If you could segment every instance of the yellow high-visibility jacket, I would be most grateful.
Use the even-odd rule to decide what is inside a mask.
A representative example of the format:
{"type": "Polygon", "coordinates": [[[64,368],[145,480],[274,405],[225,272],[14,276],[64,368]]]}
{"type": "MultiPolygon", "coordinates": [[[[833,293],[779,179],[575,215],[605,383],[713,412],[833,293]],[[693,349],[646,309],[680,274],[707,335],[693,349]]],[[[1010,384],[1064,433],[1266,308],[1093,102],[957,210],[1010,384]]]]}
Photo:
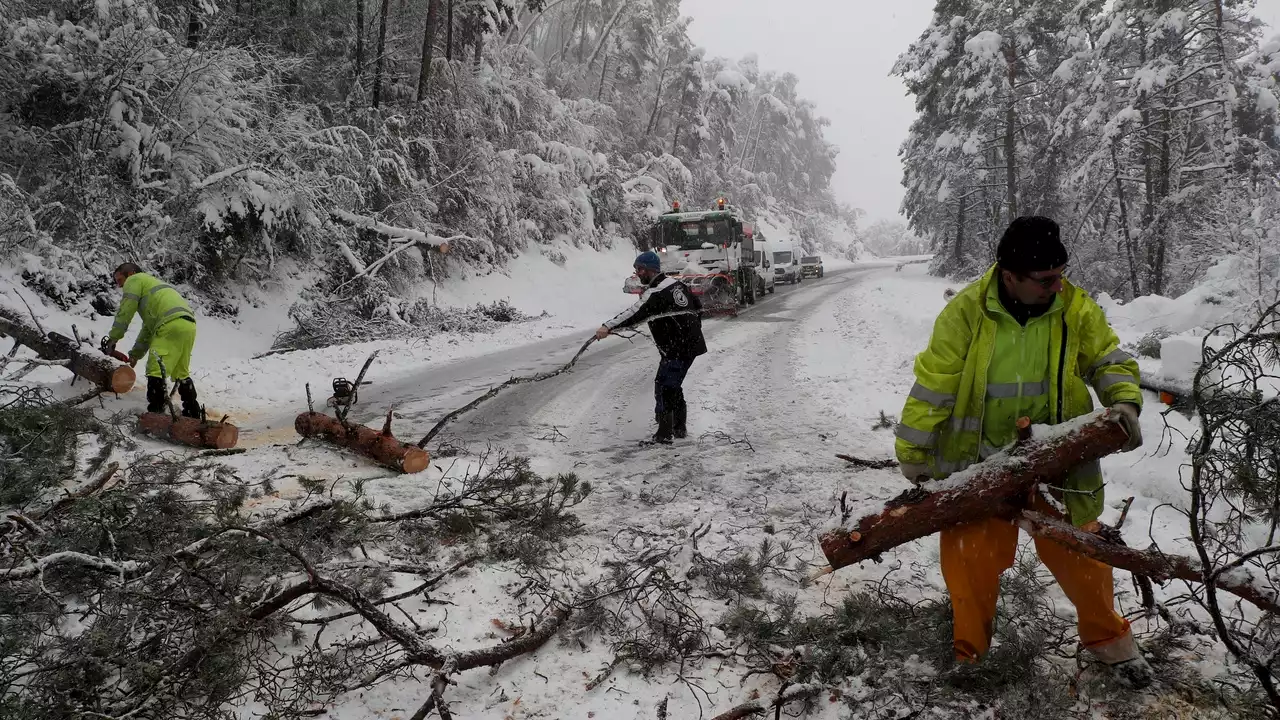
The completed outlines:
{"type": "MultiPolygon", "coordinates": [[[[1020,326],[1003,307],[998,296],[996,267],[958,294],[938,316],[927,348],[915,360],[916,381],[906,401],[896,433],[895,449],[899,462],[927,464],[936,479],[961,470],[999,450],[1016,437],[1016,420],[1024,415],[1039,423],[1057,423],[1091,412],[1094,406],[1085,381],[1090,382],[1104,405],[1126,402],[1142,407],[1137,360],[1119,348],[1118,339],[1100,307],[1083,291],[1067,281],[1049,312],[1020,326]]],[[[1098,518],[1103,508],[1103,478],[1097,462],[1078,466],[1067,481],[1063,499],[1072,523],[1080,527],[1098,518]]]]}

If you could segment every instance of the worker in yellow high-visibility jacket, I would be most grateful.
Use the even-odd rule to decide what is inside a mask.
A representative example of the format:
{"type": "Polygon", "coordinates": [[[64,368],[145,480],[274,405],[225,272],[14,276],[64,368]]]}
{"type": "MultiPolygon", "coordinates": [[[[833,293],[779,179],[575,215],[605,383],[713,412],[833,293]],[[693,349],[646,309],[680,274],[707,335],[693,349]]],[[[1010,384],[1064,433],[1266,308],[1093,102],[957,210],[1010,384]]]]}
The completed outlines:
{"type": "MultiPolygon", "coordinates": [[[[1086,382],[1090,382],[1103,403],[1113,409],[1130,436],[1125,452],[1141,445],[1139,369],[1135,360],[1122,350],[1099,305],[1062,275],[1069,258],[1055,221],[1042,217],[1020,217],[1013,221],[999,242],[996,265],[952,299],[937,319],[928,346],[915,360],[916,381],[906,401],[895,445],[903,474],[912,482],[945,477],[987,457],[1016,439],[1016,420],[1026,416],[1036,423],[1059,423],[1094,410],[1086,382]]],[[[1005,520],[991,518],[941,531],[940,561],[954,611],[954,651],[958,662],[976,662],[990,647],[1001,573],[1014,563],[1018,529],[1005,520]]],[[[1112,568],[1046,539],[1035,539],[1037,551],[1077,609],[1079,634],[1084,645],[1129,687],[1144,687],[1151,682],[1151,669],[1136,647],[1128,622],[1114,610],[1112,568]]],[[[1096,531],[1103,506],[1103,476],[1095,461],[1076,468],[1053,504],[1036,495],[1035,509],[1069,519],[1076,527],[1096,531]]]]}
{"type": "Polygon", "coordinates": [[[142,327],[129,354],[131,364],[135,364],[144,354],[148,355],[146,370],[148,412],[163,412],[165,408],[166,376],[176,382],[182,403],[182,415],[200,419],[201,411],[194,384],[189,375],[190,363],[196,336],[196,319],[190,307],[174,287],[143,271],[135,263],[123,263],[112,273],[116,284],[123,289],[123,298],[109,334],[103,339],[103,349],[109,353],[123,337],[136,313],[142,319],[142,327]]]}

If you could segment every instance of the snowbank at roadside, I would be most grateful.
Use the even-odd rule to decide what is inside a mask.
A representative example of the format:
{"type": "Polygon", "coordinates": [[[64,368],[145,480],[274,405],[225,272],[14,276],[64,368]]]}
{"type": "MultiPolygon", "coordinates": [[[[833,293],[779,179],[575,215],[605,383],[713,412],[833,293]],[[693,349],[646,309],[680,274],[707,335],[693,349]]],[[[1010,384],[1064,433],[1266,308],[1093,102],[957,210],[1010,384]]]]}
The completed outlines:
{"type": "MultiPolygon", "coordinates": [[[[311,278],[300,272],[286,285],[266,290],[246,289],[235,317],[214,316],[196,302],[199,327],[191,374],[211,412],[239,415],[278,403],[301,403],[306,382],[320,400],[328,395],[329,380],[338,376],[352,376],[369,353],[379,349],[378,375],[387,379],[428,365],[459,360],[560,335],[583,334],[635,301],[620,290],[636,253],[629,243],[618,238],[611,249],[599,250],[568,245],[532,248],[500,270],[450,279],[434,288],[429,283],[419,291],[442,307],[469,307],[504,300],[535,319],[502,327],[490,333],[444,332],[423,340],[384,340],[257,357],[269,350],[276,334],[293,325],[287,313],[311,278]]],[[[92,345],[111,328],[111,318],[98,315],[87,303],[64,310],[22,286],[18,269],[0,270],[0,302],[24,312],[24,299],[46,329],[71,336],[71,325],[92,345]]],[[[57,395],[74,394],[68,373],[59,368],[41,368],[27,378],[52,384],[57,395]]],[[[137,411],[145,404],[143,383],[138,383],[129,394],[107,403],[114,409],[137,411]]],[[[141,324],[136,318],[121,347],[130,348],[141,324]]]]}
{"type": "Polygon", "coordinates": [[[1242,288],[1237,260],[1226,257],[1214,265],[1200,284],[1175,299],[1151,294],[1123,303],[1102,292],[1096,298],[1120,339],[1122,347],[1137,357],[1144,377],[1155,383],[1180,388],[1189,388],[1200,362],[1202,341],[1215,327],[1229,323],[1247,324],[1257,312],[1246,307],[1249,303],[1242,288]]]}

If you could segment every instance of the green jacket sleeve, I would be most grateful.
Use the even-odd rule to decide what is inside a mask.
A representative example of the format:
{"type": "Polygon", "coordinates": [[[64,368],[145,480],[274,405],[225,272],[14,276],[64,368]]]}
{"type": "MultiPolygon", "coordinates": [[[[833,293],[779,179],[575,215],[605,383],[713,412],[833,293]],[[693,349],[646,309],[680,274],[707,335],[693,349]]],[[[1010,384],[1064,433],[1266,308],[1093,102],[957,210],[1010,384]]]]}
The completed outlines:
{"type": "Polygon", "coordinates": [[[1109,324],[1102,310],[1092,300],[1088,300],[1081,325],[1081,335],[1078,362],[1084,378],[1091,383],[1103,405],[1108,406],[1122,402],[1130,403],[1142,407],[1142,393],[1140,387],[1140,371],[1136,360],[1128,353],[1119,348],[1119,339],[1109,324]]]}
{"type": "Polygon", "coordinates": [[[127,279],[123,287],[123,298],[114,319],[113,324],[108,336],[112,341],[117,342],[123,338],[132,320],[138,309],[138,305],[141,294],[141,279],[137,274],[127,279]]]}
{"type": "Polygon", "coordinates": [[[935,455],[942,428],[952,418],[971,340],[971,330],[954,302],[942,311],[937,319],[927,348],[917,356],[914,367],[916,380],[904,405],[901,422],[896,429],[895,450],[900,463],[927,463],[935,455]]]}

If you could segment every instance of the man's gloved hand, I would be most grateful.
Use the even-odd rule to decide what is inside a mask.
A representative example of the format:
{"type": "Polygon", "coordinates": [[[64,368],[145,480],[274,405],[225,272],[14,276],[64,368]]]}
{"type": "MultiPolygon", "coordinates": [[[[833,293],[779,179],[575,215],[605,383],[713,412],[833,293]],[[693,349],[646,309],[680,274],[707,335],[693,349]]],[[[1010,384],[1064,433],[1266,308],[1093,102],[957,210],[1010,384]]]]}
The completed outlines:
{"type": "Polygon", "coordinates": [[[1114,418],[1125,430],[1128,435],[1128,440],[1120,452],[1129,452],[1138,448],[1142,445],[1143,441],[1139,417],[1140,410],[1138,406],[1132,403],[1122,402],[1113,405],[1109,408],[1114,418]]]}
{"type": "Polygon", "coordinates": [[[111,340],[109,336],[102,336],[100,343],[100,350],[105,354],[110,355],[116,346],[116,341],[111,340]]]}
{"type": "Polygon", "coordinates": [[[910,463],[904,463],[899,466],[903,476],[914,484],[919,485],[932,479],[931,472],[928,465],[924,464],[910,463]]]}
{"type": "Polygon", "coordinates": [[[602,340],[610,334],[611,334],[611,330],[607,326],[602,325],[596,330],[595,335],[596,340],[602,340]]]}

